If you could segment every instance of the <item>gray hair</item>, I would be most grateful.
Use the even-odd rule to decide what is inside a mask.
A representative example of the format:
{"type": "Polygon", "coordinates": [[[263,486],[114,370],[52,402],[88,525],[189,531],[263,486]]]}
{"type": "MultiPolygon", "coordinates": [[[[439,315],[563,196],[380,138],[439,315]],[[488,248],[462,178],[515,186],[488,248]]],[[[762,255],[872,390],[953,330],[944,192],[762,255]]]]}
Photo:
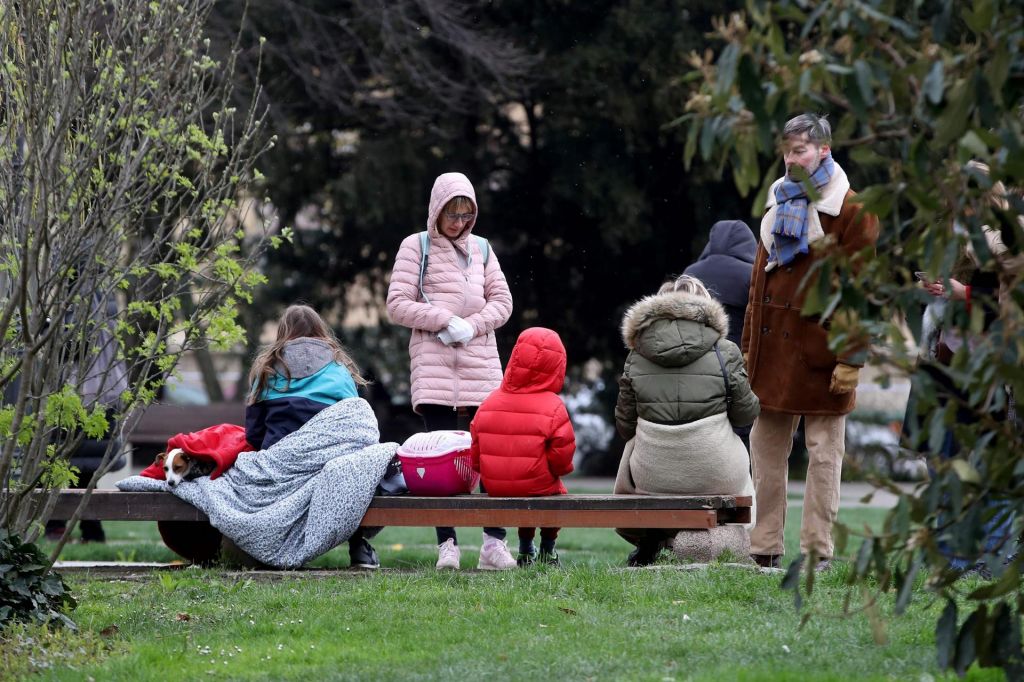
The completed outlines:
{"type": "Polygon", "coordinates": [[[787,139],[801,136],[806,134],[809,141],[819,147],[825,145],[831,145],[831,127],[826,117],[808,113],[803,113],[787,121],[783,129],[782,138],[787,139]]]}
{"type": "Polygon", "coordinates": [[[671,291],[705,297],[712,298],[711,294],[699,279],[690,275],[682,274],[671,285],[671,291]]]}

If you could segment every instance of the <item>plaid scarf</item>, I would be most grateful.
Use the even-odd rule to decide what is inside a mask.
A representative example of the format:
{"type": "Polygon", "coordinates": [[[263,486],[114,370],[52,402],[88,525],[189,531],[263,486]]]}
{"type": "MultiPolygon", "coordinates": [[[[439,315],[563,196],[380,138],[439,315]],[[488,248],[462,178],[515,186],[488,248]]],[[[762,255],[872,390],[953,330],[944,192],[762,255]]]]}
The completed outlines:
{"type": "MultiPolygon", "coordinates": [[[[809,250],[808,239],[808,209],[809,201],[803,183],[791,180],[787,175],[774,191],[778,208],[772,231],[774,237],[769,261],[776,261],[780,265],[785,265],[791,262],[800,254],[807,254],[809,250]]],[[[830,152],[807,180],[819,194],[834,176],[834,163],[830,152]]]]}

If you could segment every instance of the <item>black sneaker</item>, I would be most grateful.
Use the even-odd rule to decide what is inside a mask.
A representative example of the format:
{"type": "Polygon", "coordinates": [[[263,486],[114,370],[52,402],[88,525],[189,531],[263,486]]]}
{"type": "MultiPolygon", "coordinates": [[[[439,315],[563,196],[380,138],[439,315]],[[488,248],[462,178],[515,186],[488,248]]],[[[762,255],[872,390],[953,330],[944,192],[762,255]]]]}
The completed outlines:
{"type": "Polygon", "coordinates": [[[766,568],[781,569],[781,555],[759,554],[750,554],[751,558],[759,567],[766,568]]]}
{"type": "Polygon", "coordinates": [[[653,545],[645,545],[639,546],[627,556],[627,566],[632,567],[641,567],[651,565],[655,563],[661,551],[661,546],[657,544],[653,545]]]}
{"type": "Polygon", "coordinates": [[[536,551],[528,552],[524,552],[520,551],[517,557],[517,566],[522,567],[530,566],[536,561],[537,557],[536,551]]]}
{"type": "Polygon", "coordinates": [[[362,538],[350,540],[349,547],[350,560],[352,568],[375,569],[380,568],[380,562],[377,554],[369,542],[362,538]]]}
{"type": "Polygon", "coordinates": [[[557,552],[553,550],[549,552],[541,550],[536,560],[540,563],[556,567],[561,566],[557,552]]]}

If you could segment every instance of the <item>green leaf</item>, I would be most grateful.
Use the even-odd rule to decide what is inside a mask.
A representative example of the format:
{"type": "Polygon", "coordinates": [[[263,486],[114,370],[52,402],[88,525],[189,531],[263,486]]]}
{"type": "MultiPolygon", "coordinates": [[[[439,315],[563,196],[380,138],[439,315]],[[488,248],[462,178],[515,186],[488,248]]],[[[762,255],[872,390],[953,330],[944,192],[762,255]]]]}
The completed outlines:
{"type": "Polygon", "coordinates": [[[985,77],[990,87],[994,99],[999,103],[1003,102],[1002,90],[1008,77],[1012,60],[1014,56],[1005,44],[1001,43],[996,45],[994,51],[984,69],[985,77]]]}
{"type": "Polygon", "coordinates": [[[820,2],[810,14],[802,27],[800,35],[801,40],[806,39],[809,34],[813,31],[821,17],[831,6],[831,2],[820,2]]]}
{"type": "Polygon", "coordinates": [[[933,104],[938,105],[942,100],[945,87],[945,81],[944,66],[942,60],[937,60],[930,69],[923,82],[923,91],[928,101],[933,104]]]}
{"type": "Polygon", "coordinates": [[[962,676],[974,661],[976,657],[975,636],[975,627],[982,618],[978,613],[986,608],[983,605],[970,614],[961,627],[957,638],[954,664],[954,668],[958,674],[962,676]]]}
{"type": "Polygon", "coordinates": [[[981,480],[979,472],[965,460],[961,459],[954,459],[951,463],[951,467],[957,476],[962,482],[976,485],[980,484],[981,480]]]}
{"type": "Polygon", "coordinates": [[[921,557],[915,556],[908,572],[903,578],[903,582],[899,586],[899,590],[894,608],[896,615],[902,615],[905,611],[911,600],[913,593],[913,589],[916,576],[922,564],[921,557]]]}
{"type": "Polygon", "coordinates": [[[973,100],[973,95],[970,91],[968,79],[961,79],[953,87],[947,99],[947,106],[936,122],[936,144],[942,146],[947,145],[962,135],[966,127],[973,100]]]}
{"type": "Polygon", "coordinates": [[[974,130],[969,130],[961,139],[959,143],[960,147],[966,150],[969,155],[976,157],[987,157],[989,153],[988,147],[978,134],[974,130]]]}
{"type": "Polygon", "coordinates": [[[780,585],[782,589],[794,591],[794,606],[797,611],[801,610],[803,600],[800,588],[800,582],[799,580],[804,559],[804,555],[800,554],[790,563],[782,580],[780,585]]]}
{"type": "Polygon", "coordinates": [[[705,160],[710,160],[713,150],[713,144],[715,137],[715,131],[719,118],[713,118],[704,120],[700,134],[700,147],[701,157],[705,160]]]}
{"type": "Polygon", "coordinates": [[[987,35],[990,31],[995,14],[996,7],[993,0],[975,0],[974,5],[974,10],[964,10],[963,15],[965,23],[978,35],[987,35]]]}
{"type": "Polygon", "coordinates": [[[859,89],[862,101],[868,106],[873,106],[876,101],[872,85],[873,77],[871,71],[871,67],[863,60],[857,60],[854,64],[854,68],[857,85],[859,89]]]}
{"type": "Polygon", "coordinates": [[[715,93],[719,96],[724,96],[729,93],[735,80],[737,73],[737,68],[740,56],[740,46],[736,43],[729,43],[722,52],[716,64],[717,68],[717,80],[715,84],[715,93]]]}
{"type": "Polygon", "coordinates": [[[936,643],[938,667],[942,670],[948,669],[954,659],[957,633],[957,607],[954,599],[947,599],[946,606],[936,625],[936,643]]]}
{"type": "Polygon", "coordinates": [[[762,121],[768,116],[765,107],[765,96],[762,77],[758,72],[750,55],[744,54],[740,61],[738,71],[738,82],[740,93],[746,107],[754,114],[755,120],[762,121]]]}

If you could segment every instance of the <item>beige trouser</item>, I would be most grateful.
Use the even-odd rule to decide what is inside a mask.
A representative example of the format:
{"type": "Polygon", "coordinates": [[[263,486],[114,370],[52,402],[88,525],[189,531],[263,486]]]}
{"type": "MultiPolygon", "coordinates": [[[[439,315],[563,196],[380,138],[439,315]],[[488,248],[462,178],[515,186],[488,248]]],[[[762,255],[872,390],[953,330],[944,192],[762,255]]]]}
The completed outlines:
{"type": "MultiPolygon", "coordinates": [[[[792,436],[799,422],[799,415],[763,412],[755,421],[750,436],[751,457],[757,509],[756,523],[751,535],[751,550],[753,554],[782,555],[784,551],[784,531],[787,503],[788,461],[792,448],[792,436]]],[[[817,557],[831,558],[833,553],[832,527],[838,513],[842,462],[845,451],[845,415],[839,416],[804,416],[805,438],[808,454],[808,463],[799,550],[807,556],[813,552],[817,557]]]]}

